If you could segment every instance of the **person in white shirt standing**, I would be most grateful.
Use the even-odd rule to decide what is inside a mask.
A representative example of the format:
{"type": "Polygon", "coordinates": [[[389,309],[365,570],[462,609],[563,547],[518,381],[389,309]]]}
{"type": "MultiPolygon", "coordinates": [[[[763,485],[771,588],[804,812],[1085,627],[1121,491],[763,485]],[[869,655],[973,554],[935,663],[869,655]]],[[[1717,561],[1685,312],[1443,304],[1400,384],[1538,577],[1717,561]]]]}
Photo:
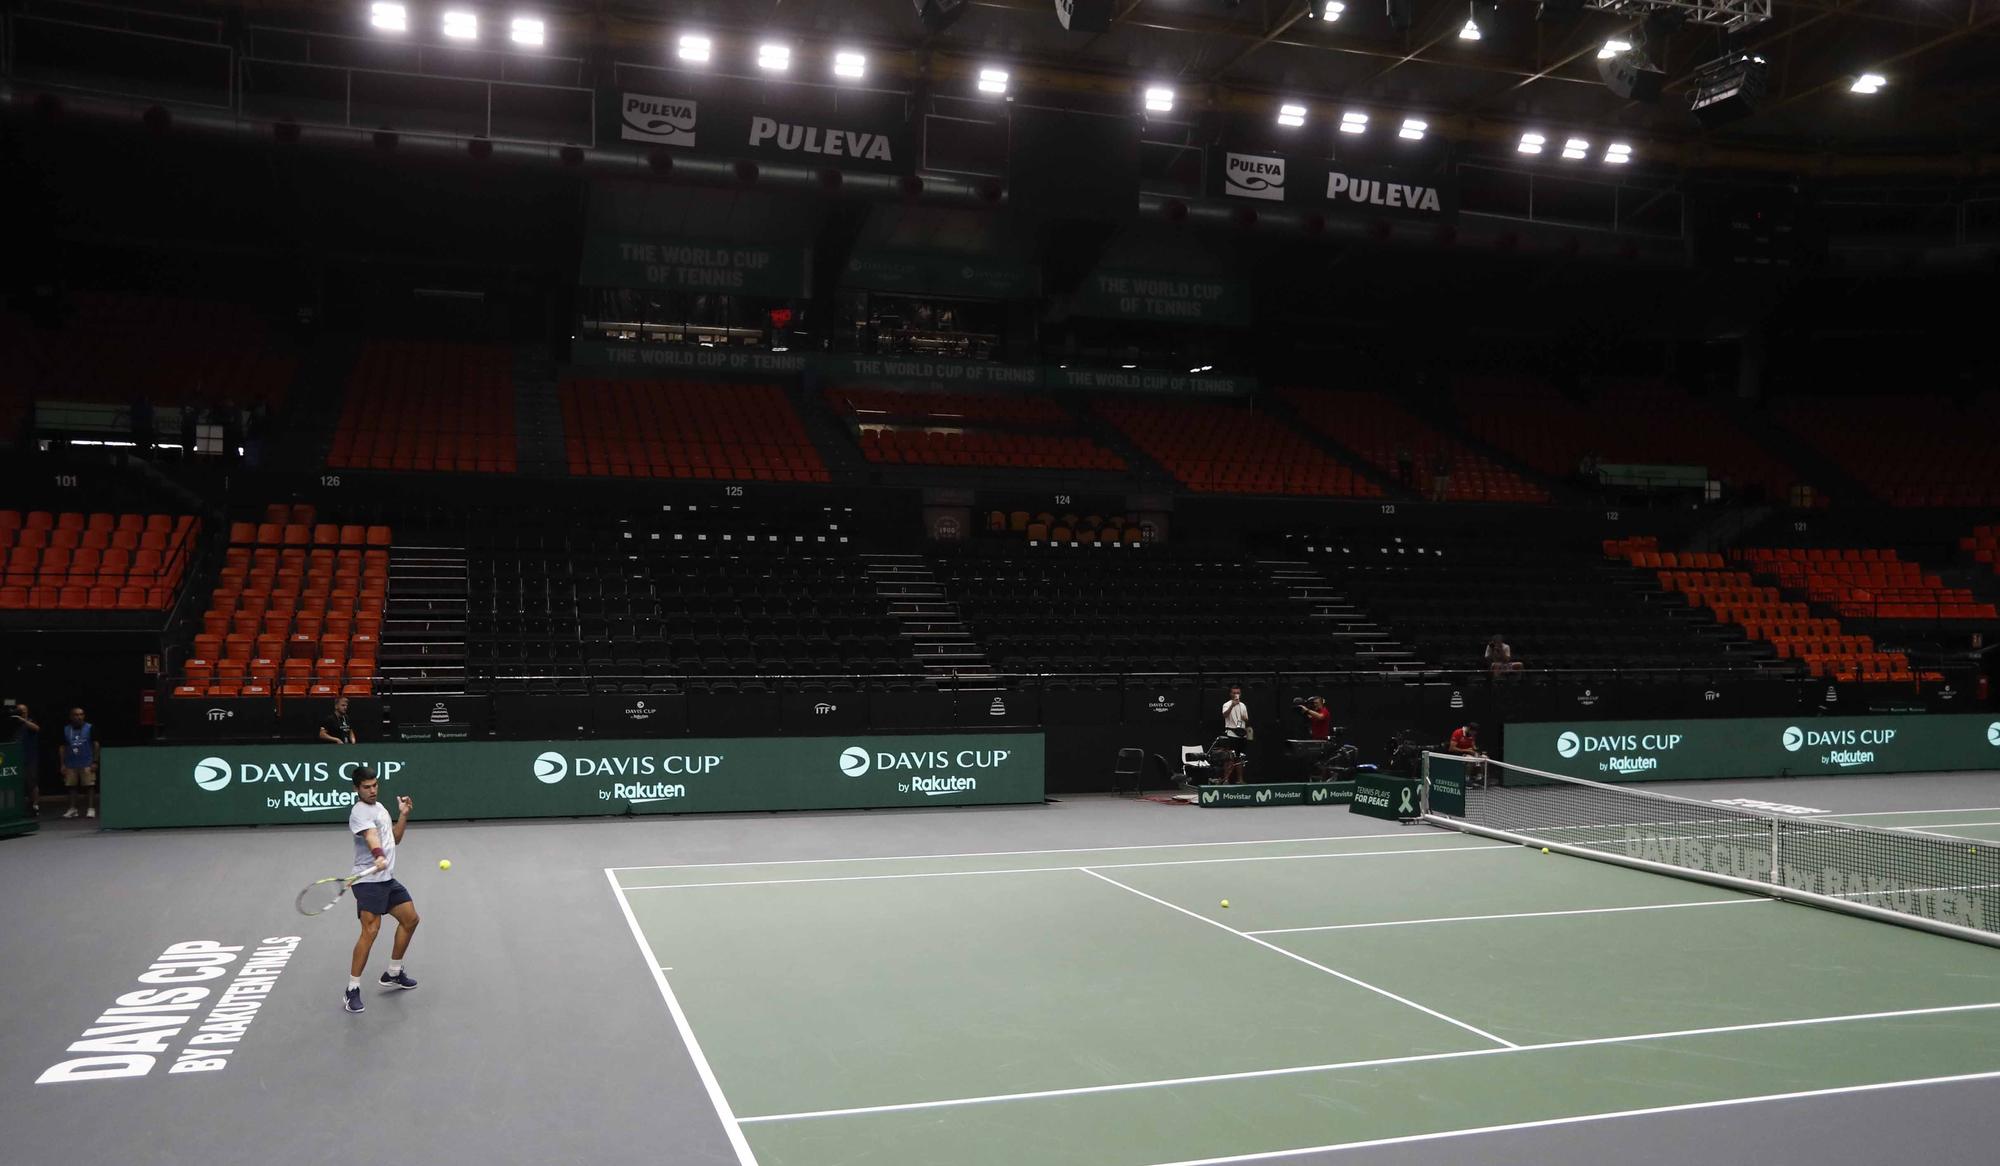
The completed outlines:
{"type": "Polygon", "coordinates": [[[402,841],[413,804],[411,797],[398,796],[398,816],[392,821],[386,808],[379,803],[379,779],[368,767],[357,767],[352,778],[357,796],[347,825],[354,841],[354,890],[361,931],[353,953],[343,1007],[348,1013],[364,1012],[359,981],[384,915],[392,916],[398,924],[392,949],[392,961],[379,978],[381,985],[406,991],[418,985],[405,971],[402,962],[420,920],[409,892],[394,876],[396,849],[402,841]]]}
{"type": "Polygon", "coordinates": [[[1249,748],[1250,722],[1247,706],[1241,701],[1241,686],[1231,686],[1228,699],[1222,706],[1222,719],[1225,736],[1234,739],[1229,762],[1225,765],[1221,779],[1223,784],[1239,784],[1243,782],[1246,757],[1249,748]]]}

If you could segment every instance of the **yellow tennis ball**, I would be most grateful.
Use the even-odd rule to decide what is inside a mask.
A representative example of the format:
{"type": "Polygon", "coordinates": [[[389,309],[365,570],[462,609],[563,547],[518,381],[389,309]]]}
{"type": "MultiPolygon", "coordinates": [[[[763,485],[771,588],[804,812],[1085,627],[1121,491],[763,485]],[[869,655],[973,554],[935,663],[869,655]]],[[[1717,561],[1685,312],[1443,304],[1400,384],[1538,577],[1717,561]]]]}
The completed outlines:
{"type": "Polygon", "coordinates": [[[1220,902],[1221,908],[1226,909],[1229,907],[1229,901],[1225,899],[1220,902]]]}
{"type": "Polygon", "coordinates": [[[1540,852],[1545,855],[1551,853],[1547,847],[1543,847],[1540,852]]]}
{"type": "Polygon", "coordinates": [[[451,867],[451,862],[447,859],[441,859],[439,862],[439,869],[448,871],[451,867]]]}

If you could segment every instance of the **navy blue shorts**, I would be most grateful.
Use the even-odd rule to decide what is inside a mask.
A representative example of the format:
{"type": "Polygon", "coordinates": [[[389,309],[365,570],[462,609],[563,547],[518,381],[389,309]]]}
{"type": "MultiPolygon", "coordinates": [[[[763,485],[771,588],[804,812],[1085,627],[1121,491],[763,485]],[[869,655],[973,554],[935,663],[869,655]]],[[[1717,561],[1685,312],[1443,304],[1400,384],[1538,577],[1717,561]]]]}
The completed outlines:
{"type": "Polygon", "coordinates": [[[368,882],[357,882],[352,886],[358,914],[388,915],[400,904],[413,902],[412,896],[400,882],[392,878],[384,881],[368,882]]]}

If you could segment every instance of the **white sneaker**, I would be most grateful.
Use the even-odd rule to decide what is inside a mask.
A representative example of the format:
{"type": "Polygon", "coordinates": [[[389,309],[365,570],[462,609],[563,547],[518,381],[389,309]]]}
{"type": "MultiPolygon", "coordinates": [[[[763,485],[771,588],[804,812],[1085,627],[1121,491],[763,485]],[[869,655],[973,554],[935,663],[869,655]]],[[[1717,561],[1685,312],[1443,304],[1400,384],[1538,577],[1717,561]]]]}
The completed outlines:
{"type": "Polygon", "coordinates": [[[90,807],[86,812],[86,817],[95,819],[97,816],[97,809],[94,807],[90,807]]]}
{"type": "Polygon", "coordinates": [[[77,810],[73,807],[66,809],[62,817],[66,819],[72,819],[78,816],[77,810]]]}

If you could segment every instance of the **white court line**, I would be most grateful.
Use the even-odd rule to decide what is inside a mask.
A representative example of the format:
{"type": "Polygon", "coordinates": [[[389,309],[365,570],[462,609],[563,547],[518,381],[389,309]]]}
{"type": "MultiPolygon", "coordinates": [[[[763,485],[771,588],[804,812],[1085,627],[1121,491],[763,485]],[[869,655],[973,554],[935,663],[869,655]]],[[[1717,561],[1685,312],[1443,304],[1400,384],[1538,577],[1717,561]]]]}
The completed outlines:
{"type": "Polygon", "coordinates": [[[2000,820],[1993,821],[1951,822],[1926,825],[1909,825],[1887,827],[1892,830],[1916,832],[1928,832],[1934,830],[1947,830],[1963,827],[2000,825],[2000,820]]]}
{"type": "Polygon", "coordinates": [[[1508,1048],[1518,1047],[1515,1043],[1353,976],[1321,964],[1262,939],[1108,877],[1091,868],[1078,868],[1085,874],[1270,950],[1304,965],[1414,1009],[1508,1048]]]}
{"type": "Polygon", "coordinates": [[[1828,813],[1827,817],[1840,818],[1880,816],[1896,816],[1920,814],[1942,814],[2000,812],[2000,806],[1992,807],[1972,807],[1937,809],[1858,812],[1845,813],[1836,811],[1828,813]]]}
{"type": "MultiPolygon", "coordinates": [[[[1010,868],[869,875],[637,885],[621,887],[625,891],[781,885],[1036,873],[1050,871],[1074,871],[1088,869],[1080,866],[1048,866],[1028,868],[1010,868]]],[[[1120,869],[1229,863],[1291,861],[1459,852],[1522,848],[1506,843],[1372,851],[1348,851],[1335,853],[1178,860],[1152,862],[1095,864],[1093,869],[1120,869]]]]}
{"type": "Polygon", "coordinates": [[[614,871],[699,869],[778,865],[958,858],[1003,857],[1036,854],[1112,853],[1130,850],[1187,849],[1216,846],[1243,846],[1350,841],[1376,843],[1406,838],[1424,838],[1426,835],[1349,835],[1294,838],[1149,844],[1037,850],[945,853],[872,857],[865,856],[816,859],[790,859],[604,868],[614,871]]]}
{"type": "MultiPolygon", "coordinates": [[[[2000,1002],[1830,1016],[1609,1037],[1590,1038],[1499,1048],[1487,1048],[1187,1077],[885,1105],[753,1116],[738,1119],[746,1124],[897,1112],[1216,1083],[1514,1054],[1661,1041],[1680,1038],[1907,1017],[2000,1009],[2000,1002]]],[[[1302,1153],[1308,1150],[1291,1150],[1284,1153],[1302,1153]]]]}
{"type": "Polygon", "coordinates": [[[606,868],[607,876],[632,935],[643,953],[657,987],[683,1040],[740,1166],[757,1166],[757,1161],[706,1057],[678,1000],[663,974],[655,953],[644,935],[629,904],[618,885],[615,874],[606,868]]]}
{"type": "Polygon", "coordinates": [[[1610,1120],[1781,1101],[1834,1096],[1911,1087],[2000,1079],[2000,1070],[1975,1073],[1844,1086],[1581,1115],[1307,1147],[1275,1151],[1155,1163],[1150,1166],[1215,1166],[1280,1159],[1306,1154],[1361,1149],[1610,1120]]]}
{"type": "Polygon", "coordinates": [[[1248,931],[1243,933],[1251,936],[1345,930],[1443,923],[1600,914],[1753,903],[1770,903],[1776,900],[1755,897],[1597,908],[1410,919],[1248,931]]]}

